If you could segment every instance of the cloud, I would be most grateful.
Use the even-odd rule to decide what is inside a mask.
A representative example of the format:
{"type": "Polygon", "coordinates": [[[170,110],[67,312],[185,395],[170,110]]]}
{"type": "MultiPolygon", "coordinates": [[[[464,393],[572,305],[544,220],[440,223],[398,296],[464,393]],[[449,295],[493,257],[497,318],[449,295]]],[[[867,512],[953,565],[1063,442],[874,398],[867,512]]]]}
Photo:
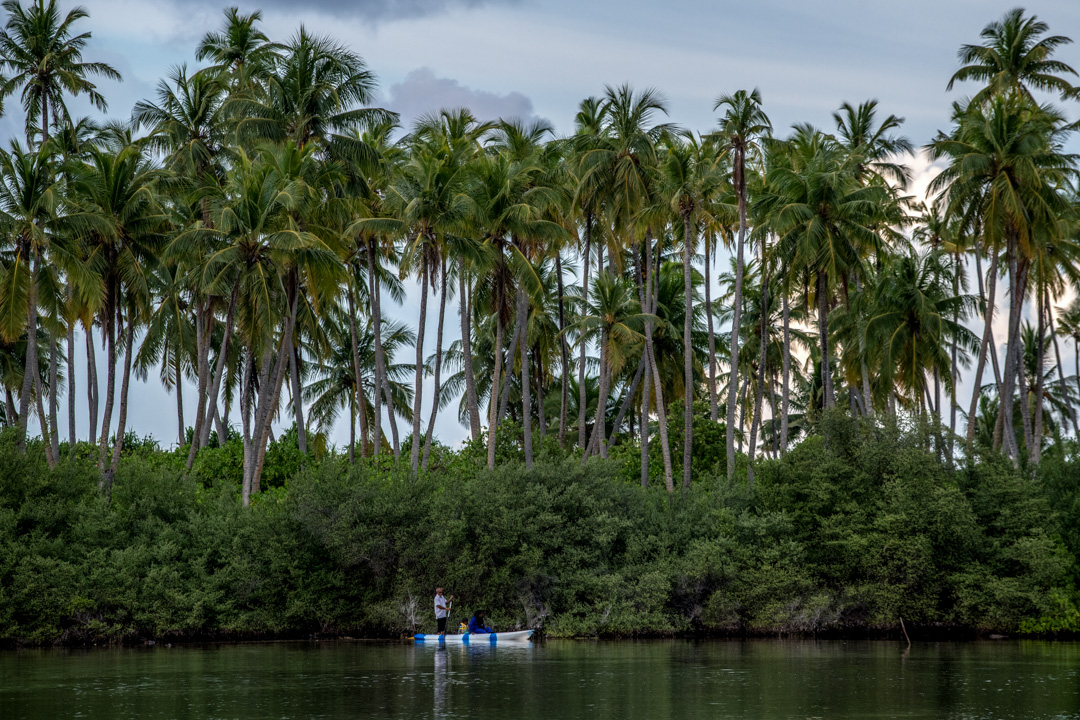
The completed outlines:
{"type": "MultiPolygon", "coordinates": [[[[423,17],[438,14],[457,9],[472,8],[496,4],[516,4],[517,0],[307,0],[303,5],[305,11],[313,11],[337,17],[359,17],[372,21],[388,21],[423,17]]],[[[245,0],[234,3],[246,11],[258,8],[269,10],[287,10],[294,13],[298,11],[297,3],[293,0],[264,0],[254,3],[245,0]]],[[[183,4],[205,6],[211,4],[218,5],[214,0],[180,0],[183,4]]]]}
{"type": "Polygon", "coordinates": [[[535,115],[532,101],[522,93],[513,91],[504,95],[468,87],[451,78],[437,77],[431,68],[424,67],[412,71],[400,82],[389,86],[386,104],[387,108],[399,113],[404,127],[409,127],[414,120],[424,114],[446,108],[468,108],[481,121],[505,118],[534,119],[535,115]]]}

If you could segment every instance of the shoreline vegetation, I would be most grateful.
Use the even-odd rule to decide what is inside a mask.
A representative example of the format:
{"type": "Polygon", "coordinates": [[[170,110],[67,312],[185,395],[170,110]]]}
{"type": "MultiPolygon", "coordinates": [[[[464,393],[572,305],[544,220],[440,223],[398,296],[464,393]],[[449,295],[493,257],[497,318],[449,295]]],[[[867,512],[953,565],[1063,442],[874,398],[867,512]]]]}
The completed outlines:
{"type": "Polygon", "coordinates": [[[620,85],[581,102],[571,135],[559,137],[545,121],[480,121],[466,109],[440,109],[402,129],[395,113],[373,106],[379,84],[359,53],[302,28],[280,43],[262,34],[260,14],[231,9],[195,50],[196,69],[179,66],[122,123],[70,117],[67,102],[80,96],[107,110],[94,80],[121,78],[108,64],[85,60],[87,11],[48,0],[6,0],[0,42],[2,112],[24,112],[26,134],[0,151],[0,643],[22,645],[340,634],[386,636],[431,629],[430,592],[439,584],[457,596],[461,615],[482,607],[497,628],[536,627],[553,636],[998,633],[1058,636],[1080,632],[1080,298],[1080,157],[1067,151],[1080,92],[1055,51],[1071,42],[1020,8],[987,25],[949,80],[974,91],[954,102],[949,125],[920,149],[943,168],[924,199],[909,196],[911,141],[875,100],[839,106],[830,132],[804,123],[778,133],[756,88],[717,96],[717,126],[700,134],[668,123],[661,93],[620,85]],[[132,382],[154,374],[176,400],[175,450],[129,428],[132,382]],[[447,449],[433,432],[442,413],[469,429],[463,448],[447,449]],[[391,315],[408,298],[419,313],[404,323],[391,315]],[[339,422],[350,428],[344,449],[327,442],[339,422]],[[448,313],[462,339],[444,343],[448,313]],[[183,386],[196,388],[196,407],[183,406],[183,386]],[[717,269],[719,248],[730,252],[730,267],[717,269]]]}
{"type": "MultiPolygon", "coordinates": [[[[781,458],[761,461],[752,490],[742,479],[727,481],[722,454],[696,473],[691,489],[671,495],[660,486],[640,488],[634,445],[616,445],[608,459],[567,456],[551,438],[538,443],[538,460],[526,471],[518,425],[500,428],[497,468],[488,471],[483,442],[455,451],[436,445],[429,470],[417,477],[388,457],[350,463],[343,453],[300,456],[293,431],[271,444],[266,472],[273,484],[245,508],[239,504],[239,439],[205,450],[193,472],[185,471],[185,450],[160,451],[153,442],[129,437],[109,500],[101,494],[91,446],[77,447],[76,458],[49,469],[39,440],[20,453],[13,430],[0,433],[0,643],[8,645],[74,645],[346,636],[390,638],[435,628],[429,597],[437,584],[454,590],[454,622],[482,607],[497,629],[533,627],[552,637],[748,636],[807,635],[902,638],[901,617],[912,639],[1004,635],[1074,636],[1080,629],[1077,591],[1080,509],[1077,461],[1054,453],[1020,471],[1000,455],[969,467],[951,467],[935,446],[932,426],[898,428],[831,412],[815,423],[815,432],[781,458]]],[[[707,406],[699,405],[696,423],[709,424],[707,406]]]]}

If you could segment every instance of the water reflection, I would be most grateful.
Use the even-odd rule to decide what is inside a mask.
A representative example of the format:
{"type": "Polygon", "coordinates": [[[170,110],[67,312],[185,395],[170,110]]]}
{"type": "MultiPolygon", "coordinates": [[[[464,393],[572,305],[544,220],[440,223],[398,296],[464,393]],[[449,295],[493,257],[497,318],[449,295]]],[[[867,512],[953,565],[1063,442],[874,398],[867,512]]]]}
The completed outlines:
{"type": "Polygon", "coordinates": [[[447,717],[446,712],[446,699],[448,679],[448,655],[447,650],[444,646],[435,648],[434,659],[434,718],[438,719],[447,717]]]}
{"type": "Polygon", "coordinates": [[[627,720],[677,717],[681,720],[737,718],[857,718],[905,716],[965,720],[980,718],[1038,718],[1080,720],[1080,645],[1073,643],[915,643],[909,651],[903,643],[811,641],[645,642],[592,643],[567,641],[515,646],[427,646],[369,642],[253,644],[80,652],[34,651],[0,652],[0,720],[81,716],[121,720],[153,717],[228,718],[456,718],[540,720],[612,717],[627,720]]]}

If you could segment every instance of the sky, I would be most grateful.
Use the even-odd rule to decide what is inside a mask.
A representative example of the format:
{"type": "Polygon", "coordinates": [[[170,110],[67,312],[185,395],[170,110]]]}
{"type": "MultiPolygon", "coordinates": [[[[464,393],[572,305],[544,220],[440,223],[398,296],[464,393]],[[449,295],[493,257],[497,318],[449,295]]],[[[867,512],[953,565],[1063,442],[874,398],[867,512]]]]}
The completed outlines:
{"type": "MultiPolygon", "coordinates": [[[[92,33],[84,59],[108,62],[123,74],[123,82],[101,81],[98,86],[109,102],[108,117],[126,119],[136,101],[153,97],[155,86],[176,65],[196,66],[194,47],[205,32],[219,28],[226,5],[263,10],[263,30],[274,40],[287,40],[302,25],[314,33],[329,35],[363,56],[380,81],[380,105],[400,113],[406,126],[423,113],[446,107],[468,106],[481,120],[508,117],[547,119],[559,134],[570,133],[576,109],[583,98],[602,94],[606,84],[657,88],[666,98],[672,122],[699,133],[715,127],[714,101],[719,94],[757,87],[778,135],[798,121],[833,130],[832,112],[842,103],[877,98],[880,112],[905,117],[903,132],[919,147],[949,125],[950,104],[976,88],[959,86],[947,93],[947,81],[958,66],[956,52],[963,43],[978,43],[980,30],[1016,4],[999,0],[909,0],[900,3],[859,0],[760,0],[756,2],[685,0],[654,2],[543,0],[276,0],[222,3],[211,0],[82,0],[90,16],[79,28],[92,33]]],[[[129,427],[168,443],[176,438],[175,402],[151,373],[150,380],[132,385],[129,427]]],[[[1026,6],[1057,34],[1080,34],[1080,1],[1054,0],[1026,6]]],[[[450,411],[442,413],[435,434],[449,445],[458,443],[468,434],[450,411]]],[[[921,156],[909,159],[914,175],[913,192],[922,192],[938,170],[921,156]]],[[[391,318],[415,320],[418,292],[414,287],[404,306],[383,308],[391,318]]],[[[77,363],[80,434],[86,430],[84,360],[77,363]]],[[[17,105],[9,101],[0,131],[22,135],[17,105]]],[[[1057,58],[1080,69],[1080,45],[1065,46],[1057,58]]],[[[448,304],[447,345],[455,339],[457,304],[448,304]]],[[[348,427],[341,421],[330,437],[339,445],[347,443],[348,427]]],[[[196,396],[190,382],[183,392],[189,423],[196,396]]],[[[74,113],[98,115],[78,98],[70,104],[74,113]]],[[[426,353],[433,351],[435,320],[431,318],[426,353]]],[[[1072,367],[1072,349],[1067,350],[1066,367],[1072,367]]],[[[971,390],[961,387],[961,406],[971,390]]],[[[1067,109],[1075,120],[1080,106],[1067,109]]]]}

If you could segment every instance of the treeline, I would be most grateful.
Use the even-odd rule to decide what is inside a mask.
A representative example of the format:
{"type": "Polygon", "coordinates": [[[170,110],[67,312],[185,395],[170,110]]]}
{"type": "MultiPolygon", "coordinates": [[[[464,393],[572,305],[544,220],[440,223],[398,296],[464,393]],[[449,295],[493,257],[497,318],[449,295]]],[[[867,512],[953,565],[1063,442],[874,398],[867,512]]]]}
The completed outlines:
{"type": "Polygon", "coordinates": [[[755,486],[727,480],[723,455],[683,494],[639,487],[634,446],[584,465],[549,441],[527,471],[519,437],[499,437],[499,467],[488,471],[483,442],[457,452],[434,448],[429,471],[413,479],[408,467],[372,459],[350,464],[346,455],[328,454],[292,474],[298,454],[295,433],[286,433],[270,447],[266,474],[280,479],[249,508],[241,507],[239,469],[224,480],[214,460],[242,453],[240,440],[206,451],[202,472],[186,473],[184,451],[161,452],[150,443],[130,442],[115,477],[111,504],[101,495],[92,446],[81,445],[76,460],[48,468],[40,441],[21,454],[14,429],[0,434],[0,640],[6,643],[93,643],[320,635],[389,636],[433,628],[431,589],[440,584],[455,595],[455,618],[482,607],[498,628],[538,627],[555,636],[623,636],[664,634],[887,633],[898,638],[901,617],[914,638],[952,633],[1059,633],[1080,631],[1076,580],[1080,577],[1080,494],[1077,463],[1050,450],[1034,474],[1021,474],[1004,457],[959,470],[932,452],[931,428],[895,429],[835,414],[783,458],[761,462],[755,486]]]}
{"type": "Polygon", "coordinates": [[[0,350],[4,424],[41,435],[49,464],[64,460],[58,406],[67,400],[67,447],[75,448],[85,416],[107,492],[123,452],[131,385],[153,373],[176,396],[176,443],[187,448],[186,468],[239,418],[244,505],[262,489],[273,427],[294,422],[301,455],[316,448],[340,419],[349,423],[349,458],[390,455],[417,473],[429,467],[439,412],[453,412],[496,465],[498,426],[509,419],[520,424],[526,468],[549,437],[583,455],[608,456],[620,436],[637,436],[641,479],[686,487],[702,436],[722,431],[729,479],[742,451],[750,482],[761,457],[778,458],[805,434],[811,417],[837,405],[864,418],[936,417],[935,442],[952,462],[1002,450],[1019,465],[1080,431],[1076,410],[1080,375],[1062,366],[1064,340],[1080,347],[1080,305],[1056,306],[1080,277],[1075,157],[1063,149],[1074,128],[1054,104],[1037,102],[1033,92],[1074,102],[1073,69],[1053,57],[1068,40],[1020,9],[985,27],[980,44],[964,46],[953,81],[973,81],[979,90],[954,105],[952,124],[924,147],[944,167],[925,206],[908,195],[902,118],[881,113],[874,101],[840,107],[831,132],[800,123],[784,136],[776,135],[757,90],[718,96],[716,128],[699,135],[665,122],[666,104],[658,93],[617,86],[581,103],[572,134],[558,138],[545,122],[480,122],[464,109],[442,110],[401,129],[393,113],[371,106],[377,80],[356,51],[302,29],[282,42],[261,33],[259,15],[228,10],[222,29],[207,33],[196,49],[197,71],[179,67],[121,124],[71,118],[66,102],[79,94],[105,108],[94,79],[120,77],[106,64],[83,60],[85,10],[63,13],[54,0],[6,3],[7,21],[0,36],[1,97],[22,102],[27,136],[0,153],[0,350]],[[420,286],[416,323],[383,319],[411,278],[420,286]],[[1010,298],[1006,336],[993,338],[993,307],[1010,298]],[[722,246],[734,257],[713,298],[715,255],[722,246]],[[699,431],[691,413],[695,402],[708,403],[710,423],[699,431]],[[89,380],[81,403],[74,370],[84,357],[89,380]],[[460,341],[445,342],[447,315],[460,326],[460,341]],[[184,386],[196,387],[196,407],[183,406],[184,386]],[[970,399],[955,392],[966,368],[970,399]],[[973,334],[963,324],[982,315],[983,329],[973,334]]]}

